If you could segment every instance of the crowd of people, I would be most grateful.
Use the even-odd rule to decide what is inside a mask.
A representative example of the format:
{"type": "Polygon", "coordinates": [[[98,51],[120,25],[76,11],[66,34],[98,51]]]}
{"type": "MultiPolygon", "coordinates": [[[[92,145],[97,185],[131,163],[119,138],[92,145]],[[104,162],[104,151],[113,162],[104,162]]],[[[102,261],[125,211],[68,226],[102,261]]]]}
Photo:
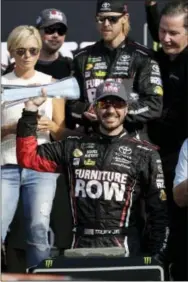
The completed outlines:
{"type": "Polygon", "coordinates": [[[68,28],[66,15],[61,11],[54,9],[43,10],[37,19],[35,26],[18,26],[10,32],[7,42],[8,50],[14,61],[3,72],[2,85],[44,85],[72,75],[77,79],[80,89],[80,100],[53,99],[46,96],[45,86],[40,97],[9,107],[3,102],[2,107],[1,143],[2,149],[1,177],[2,181],[2,253],[6,259],[7,272],[20,272],[40,262],[50,256],[53,240],[49,240],[49,227],[53,228],[58,254],[63,254],[65,249],[76,248],[121,247],[125,249],[125,256],[137,256],[147,254],[153,256],[168,269],[169,279],[180,280],[187,280],[188,248],[187,217],[188,195],[188,137],[187,133],[188,77],[188,2],[184,0],[168,2],[159,14],[156,0],[145,0],[146,15],[148,26],[154,41],[158,42],[158,50],[151,50],[129,38],[130,18],[128,7],[124,0],[98,0],[96,7],[96,23],[101,39],[94,44],[78,51],[72,59],[62,56],[58,51],[64,41],[68,28]],[[24,258],[20,267],[11,269],[11,258],[24,258]],[[23,236],[20,244],[15,238],[23,236]],[[23,231],[21,235],[18,226],[22,226],[23,231]]]}

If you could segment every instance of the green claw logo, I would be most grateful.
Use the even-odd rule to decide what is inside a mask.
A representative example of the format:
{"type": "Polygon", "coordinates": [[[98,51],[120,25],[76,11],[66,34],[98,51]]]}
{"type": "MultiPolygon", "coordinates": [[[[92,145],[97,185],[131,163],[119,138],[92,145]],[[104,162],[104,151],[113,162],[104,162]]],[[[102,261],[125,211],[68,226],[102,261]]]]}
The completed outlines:
{"type": "Polygon", "coordinates": [[[47,268],[51,268],[53,264],[53,260],[52,259],[49,259],[45,260],[45,267],[47,268]]]}
{"type": "Polygon", "coordinates": [[[144,264],[148,265],[151,264],[151,257],[144,257],[144,264]]]}

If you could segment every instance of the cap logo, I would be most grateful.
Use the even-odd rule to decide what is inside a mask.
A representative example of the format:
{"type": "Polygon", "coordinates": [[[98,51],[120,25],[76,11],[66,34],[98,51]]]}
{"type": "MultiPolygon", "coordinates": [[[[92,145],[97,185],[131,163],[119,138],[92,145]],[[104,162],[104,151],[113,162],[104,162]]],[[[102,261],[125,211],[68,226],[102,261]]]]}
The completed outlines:
{"type": "Polygon", "coordinates": [[[54,19],[62,21],[63,20],[63,16],[61,12],[55,10],[51,10],[53,11],[50,11],[49,15],[49,19],[54,19]]]}
{"type": "Polygon", "coordinates": [[[127,5],[125,3],[123,10],[124,13],[127,13],[128,9],[127,10],[127,5]]]}
{"type": "Polygon", "coordinates": [[[103,89],[104,92],[114,93],[118,93],[119,87],[111,83],[106,83],[103,89]]]}
{"type": "Polygon", "coordinates": [[[111,10],[110,5],[110,3],[106,2],[105,2],[101,5],[101,9],[99,10],[104,11],[110,11],[111,10]]]}

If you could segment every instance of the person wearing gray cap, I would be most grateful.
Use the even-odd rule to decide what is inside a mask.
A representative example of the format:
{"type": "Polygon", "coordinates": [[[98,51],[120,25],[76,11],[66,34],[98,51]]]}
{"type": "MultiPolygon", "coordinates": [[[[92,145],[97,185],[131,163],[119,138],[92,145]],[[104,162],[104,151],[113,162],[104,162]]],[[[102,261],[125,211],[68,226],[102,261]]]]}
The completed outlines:
{"type": "Polygon", "coordinates": [[[61,11],[56,9],[50,8],[52,9],[46,9],[41,12],[36,21],[36,26],[40,33],[42,39],[43,45],[41,50],[39,59],[36,65],[36,69],[45,73],[49,73],[56,79],[60,79],[70,75],[71,67],[71,61],[72,55],[70,51],[67,55],[67,52],[64,53],[64,43],[68,28],[67,19],[66,15],[61,11]],[[61,53],[60,49],[63,50],[61,53]]]}
{"type": "Polygon", "coordinates": [[[43,89],[43,96],[27,101],[17,128],[17,155],[19,166],[30,168],[34,170],[57,172],[65,168],[69,177],[68,181],[71,188],[72,208],[74,223],[72,248],[95,248],[118,247],[123,249],[126,257],[141,254],[141,246],[142,236],[141,223],[141,200],[144,196],[148,221],[150,228],[150,235],[148,241],[148,254],[160,256],[165,252],[168,233],[168,223],[165,190],[160,158],[156,149],[151,145],[129,137],[123,125],[124,120],[127,114],[129,105],[129,90],[127,86],[113,80],[109,80],[101,84],[97,89],[94,104],[94,110],[99,122],[99,130],[88,135],[71,135],[59,142],[55,142],[42,145],[37,145],[36,134],[37,112],[38,108],[45,100],[45,89],[43,89]]]}
{"type": "Polygon", "coordinates": [[[47,52],[48,53],[54,54],[57,56],[56,52],[59,50],[62,45],[64,41],[67,30],[67,19],[64,13],[59,10],[55,9],[44,9],[39,16],[36,21],[36,26],[39,30],[41,34],[42,40],[43,38],[43,50],[47,52]]]}

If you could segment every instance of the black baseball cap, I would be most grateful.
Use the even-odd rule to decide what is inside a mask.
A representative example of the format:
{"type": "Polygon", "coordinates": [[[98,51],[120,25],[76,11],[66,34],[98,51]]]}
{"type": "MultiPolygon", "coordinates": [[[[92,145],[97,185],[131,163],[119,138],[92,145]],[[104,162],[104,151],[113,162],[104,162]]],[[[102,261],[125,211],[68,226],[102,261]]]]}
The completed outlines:
{"type": "Polygon", "coordinates": [[[109,12],[126,13],[127,13],[127,6],[125,2],[125,0],[111,0],[107,1],[103,0],[98,0],[97,3],[96,14],[100,13],[109,12]]]}
{"type": "Polygon", "coordinates": [[[41,28],[48,27],[57,23],[63,24],[67,29],[67,19],[65,15],[62,11],[56,9],[50,8],[51,9],[46,9],[42,11],[41,12],[39,16],[36,21],[36,26],[37,28],[41,28]]]}
{"type": "Polygon", "coordinates": [[[124,100],[127,104],[129,100],[129,96],[131,92],[131,88],[129,83],[128,82],[128,87],[125,87],[125,82],[124,84],[113,80],[107,80],[99,85],[96,90],[96,98],[95,100],[96,102],[104,98],[112,96],[119,98],[123,100],[124,100]]]}

